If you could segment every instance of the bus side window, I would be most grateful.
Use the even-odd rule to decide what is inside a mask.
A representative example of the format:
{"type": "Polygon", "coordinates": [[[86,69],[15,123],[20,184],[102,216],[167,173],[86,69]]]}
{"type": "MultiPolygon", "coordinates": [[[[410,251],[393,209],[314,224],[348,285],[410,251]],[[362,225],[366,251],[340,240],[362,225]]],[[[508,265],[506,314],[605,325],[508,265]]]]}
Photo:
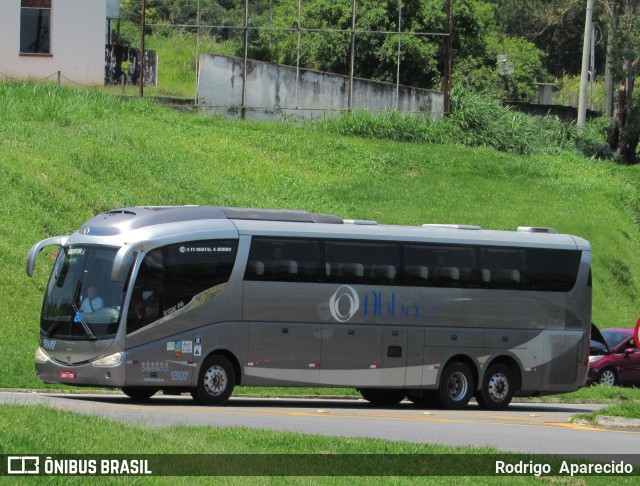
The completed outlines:
{"type": "Polygon", "coordinates": [[[476,253],[474,248],[460,245],[452,245],[448,246],[427,244],[405,244],[404,249],[404,258],[405,264],[403,281],[405,285],[420,286],[451,287],[477,287],[479,283],[476,260],[476,253]]]}
{"type": "Polygon", "coordinates": [[[329,240],[324,242],[327,278],[330,282],[375,285],[389,285],[397,283],[398,270],[400,266],[400,245],[396,243],[340,240],[329,240]]]}
{"type": "Polygon", "coordinates": [[[164,261],[162,249],[157,249],[146,254],[141,265],[133,288],[131,301],[129,308],[127,319],[127,333],[130,333],[156,320],[160,317],[160,299],[163,294],[164,268],[164,261]]]}
{"type": "Polygon", "coordinates": [[[169,315],[186,306],[199,294],[218,285],[228,281],[234,264],[237,247],[237,240],[206,240],[185,242],[156,249],[145,255],[134,284],[127,320],[127,334],[169,315]]]}
{"type": "Polygon", "coordinates": [[[528,287],[527,276],[526,252],[525,249],[511,248],[484,248],[480,250],[481,260],[481,265],[483,277],[483,283],[490,288],[499,289],[520,289],[528,287]]]}
{"type": "Polygon", "coordinates": [[[187,305],[198,295],[221,284],[228,282],[234,265],[237,248],[237,240],[199,240],[170,245],[164,248],[165,261],[164,286],[161,300],[160,317],[165,317],[187,305]]]}
{"type": "Polygon", "coordinates": [[[532,290],[553,291],[567,292],[572,289],[576,281],[582,255],[580,251],[574,250],[537,249],[532,248],[527,250],[527,261],[529,273],[529,279],[532,290]]]}
{"type": "Polygon", "coordinates": [[[320,264],[320,245],[318,240],[307,238],[275,238],[253,237],[251,247],[248,264],[245,273],[245,280],[284,281],[317,282],[321,279],[320,264]]]}

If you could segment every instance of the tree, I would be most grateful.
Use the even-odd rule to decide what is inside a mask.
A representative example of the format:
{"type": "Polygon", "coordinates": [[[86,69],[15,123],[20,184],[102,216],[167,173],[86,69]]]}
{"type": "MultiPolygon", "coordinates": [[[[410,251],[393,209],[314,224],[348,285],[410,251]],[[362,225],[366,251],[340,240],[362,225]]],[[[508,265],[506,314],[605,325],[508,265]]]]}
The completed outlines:
{"type": "MultiPolygon", "coordinates": [[[[496,20],[499,32],[506,35],[525,38],[544,53],[543,66],[554,76],[559,78],[565,75],[579,75],[581,70],[581,60],[586,4],[586,0],[488,0],[496,6],[496,20]]],[[[597,43],[595,56],[597,72],[601,72],[605,57],[603,43],[597,43]]]]}
{"type": "Polygon", "coordinates": [[[612,45],[610,62],[619,81],[617,99],[612,121],[611,130],[608,139],[609,146],[618,154],[624,163],[631,164],[639,163],[636,153],[640,137],[640,101],[634,91],[635,81],[640,72],[640,0],[601,0],[609,14],[612,45]]]}
{"type": "MultiPolygon", "coordinates": [[[[443,33],[445,28],[445,0],[357,0],[354,76],[395,83],[397,75],[398,50],[400,53],[400,84],[440,89],[444,68],[444,37],[425,33],[443,33]],[[399,13],[401,13],[401,35],[397,35],[399,13]]],[[[494,17],[495,6],[481,0],[455,0],[453,13],[454,29],[453,46],[454,64],[454,78],[478,90],[489,92],[501,97],[525,98],[532,94],[534,81],[545,81],[547,75],[542,66],[543,54],[528,41],[510,35],[500,42],[494,17]],[[504,93],[502,81],[498,73],[496,57],[506,44],[513,59],[518,61],[518,77],[513,79],[508,93],[504,93]]],[[[300,23],[304,30],[300,33],[300,66],[349,75],[351,55],[350,39],[352,0],[304,0],[302,7],[300,23]]],[[[292,65],[298,63],[298,0],[274,0],[272,29],[260,31],[252,41],[251,55],[262,60],[292,65]]]]}
{"type": "Polygon", "coordinates": [[[457,60],[454,72],[454,83],[471,89],[478,92],[483,92],[497,98],[510,100],[527,101],[535,97],[536,89],[534,82],[544,82],[549,81],[549,75],[543,66],[544,53],[522,37],[513,37],[490,32],[485,37],[485,52],[480,56],[475,56],[457,60]],[[508,63],[512,70],[508,75],[500,74],[497,59],[498,55],[506,55],[508,63]]]}
{"type": "MultiPolygon", "coordinates": [[[[439,86],[440,78],[438,45],[442,40],[434,37],[409,34],[431,31],[430,18],[425,15],[422,0],[402,0],[402,36],[392,33],[398,31],[399,0],[357,0],[356,9],[357,24],[356,28],[354,68],[356,76],[390,82],[396,81],[398,46],[400,40],[401,68],[401,83],[426,87],[439,86]]],[[[304,0],[300,14],[300,25],[302,29],[298,37],[298,0],[281,0],[273,3],[272,30],[261,30],[253,41],[251,51],[252,55],[266,61],[293,65],[299,62],[302,67],[343,74],[349,74],[351,62],[351,44],[352,0],[304,0]],[[298,60],[298,38],[300,43],[300,56],[298,60]]],[[[436,32],[443,32],[443,22],[437,26],[436,32]]]]}

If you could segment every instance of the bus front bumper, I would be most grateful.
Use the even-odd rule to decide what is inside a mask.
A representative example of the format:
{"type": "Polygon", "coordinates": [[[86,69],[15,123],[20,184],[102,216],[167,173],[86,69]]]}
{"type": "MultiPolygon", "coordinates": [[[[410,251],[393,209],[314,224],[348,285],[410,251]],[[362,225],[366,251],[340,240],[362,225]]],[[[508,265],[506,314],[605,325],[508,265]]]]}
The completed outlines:
{"type": "Polygon", "coordinates": [[[76,386],[90,386],[121,387],[125,385],[126,367],[126,361],[124,352],[116,353],[91,362],[79,364],[66,364],[50,358],[41,348],[37,348],[35,359],[35,369],[38,379],[44,383],[55,383],[76,386]]]}

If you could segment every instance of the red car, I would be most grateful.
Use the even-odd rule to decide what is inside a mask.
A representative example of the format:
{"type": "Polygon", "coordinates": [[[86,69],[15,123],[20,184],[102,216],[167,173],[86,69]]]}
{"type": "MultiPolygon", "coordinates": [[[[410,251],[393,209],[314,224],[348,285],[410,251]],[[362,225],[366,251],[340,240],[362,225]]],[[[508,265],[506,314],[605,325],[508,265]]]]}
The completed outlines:
{"type": "Polygon", "coordinates": [[[640,351],[636,346],[633,328],[613,328],[600,331],[604,340],[598,340],[592,331],[592,339],[590,345],[589,372],[587,380],[588,384],[599,383],[606,386],[622,385],[629,386],[640,386],[640,351]]]}

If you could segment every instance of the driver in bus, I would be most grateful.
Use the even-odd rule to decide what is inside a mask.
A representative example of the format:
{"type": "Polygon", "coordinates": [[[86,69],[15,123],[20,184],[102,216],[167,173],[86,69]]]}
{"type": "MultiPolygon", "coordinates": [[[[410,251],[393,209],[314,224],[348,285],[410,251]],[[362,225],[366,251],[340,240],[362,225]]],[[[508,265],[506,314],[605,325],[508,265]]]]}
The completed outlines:
{"type": "Polygon", "coordinates": [[[83,301],[80,310],[85,313],[90,313],[95,312],[103,308],[104,304],[102,298],[98,296],[96,287],[94,285],[90,285],[87,290],[88,295],[83,301]]]}

